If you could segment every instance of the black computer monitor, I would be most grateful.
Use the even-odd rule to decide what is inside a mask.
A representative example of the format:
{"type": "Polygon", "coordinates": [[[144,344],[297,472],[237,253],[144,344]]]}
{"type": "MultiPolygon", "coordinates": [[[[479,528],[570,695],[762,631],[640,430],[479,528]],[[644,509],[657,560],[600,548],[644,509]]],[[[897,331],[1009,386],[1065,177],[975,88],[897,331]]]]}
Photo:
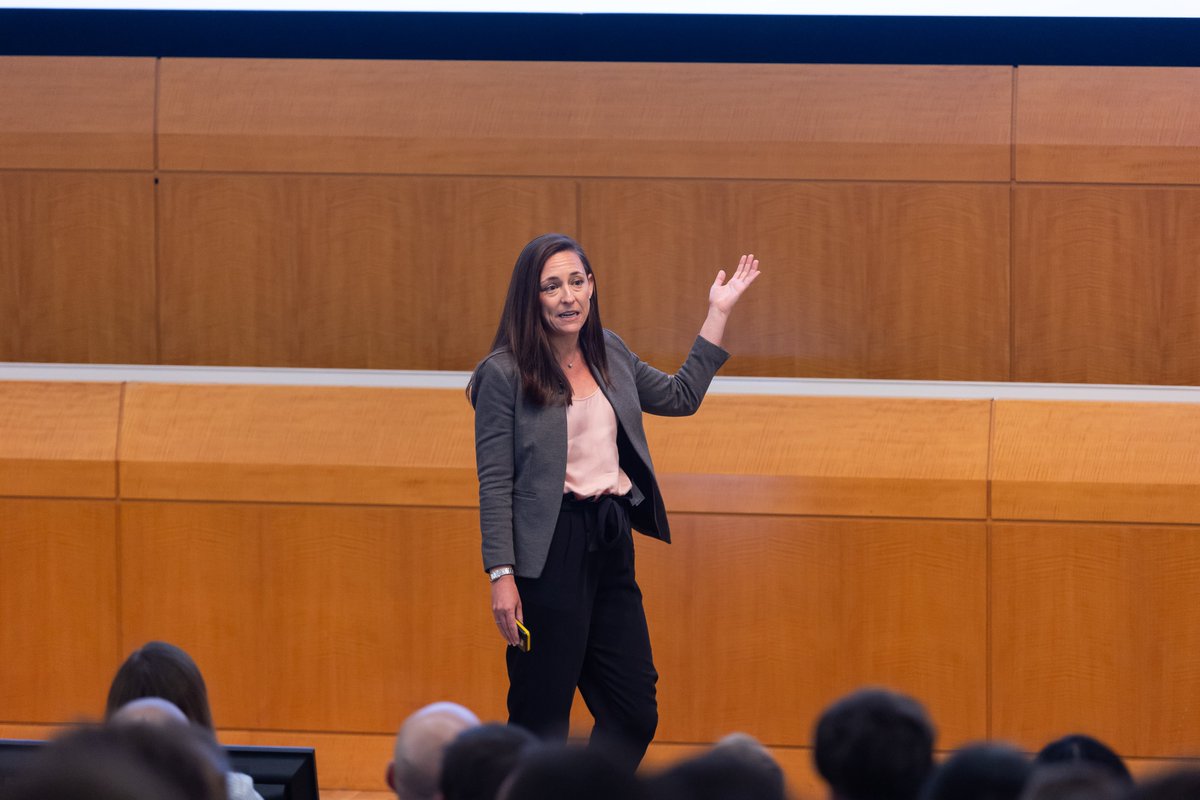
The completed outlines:
{"type": "MultiPolygon", "coordinates": [[[[253,781],[256,791],[266,800],[319,800],[314,748],[296,747],[247,746],[224,746],[231,770],[249,775],[253,781]]],[[[0,739],[0,795],[5,784],[13,778],[38,749],[45,745],[44,741],[0,739]]]]}

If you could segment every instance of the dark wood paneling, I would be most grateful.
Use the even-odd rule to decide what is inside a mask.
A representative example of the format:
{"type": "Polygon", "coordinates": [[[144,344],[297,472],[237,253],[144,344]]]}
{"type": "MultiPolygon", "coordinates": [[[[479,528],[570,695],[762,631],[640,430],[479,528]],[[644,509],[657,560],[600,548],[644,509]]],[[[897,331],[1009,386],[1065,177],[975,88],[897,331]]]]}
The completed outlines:
{"type": "Polygon", "coordinates": [[[514,175],[772,178],[830,178],[1006,181],[1010,178],[1011,68],[1002,67],[704,64],[167,59],[162,62],[161,166],[170,170],[279,171],[514,175]]]}
{"type": "Polygon", "coordinates": [[[667,369],[681,362],[703,318],[708,289],[719,268],[732,268],[742,252],[753,251],[762,261],[763,274],[738,307],[729,327],[727,347],[735,354],[723,374],[851,378],[1005,380],[1008,376],[1008,188],[973,185],[819,184],[615,181],[584,181],[582,199],[582,227],[603,299],[604,319],[642,357],[667,369]]]}
{"type": "Polygon", "coordinates": [[[1200,191],[1188,189],[1113,187],[1018,187],[1015,196],[1014,321],[1014,379],[1021,381],[1200,385],[1200,229],[1193,223],[1200,218],[1200,191]]]}
{"type": "Polygon", "coordinates": [[[512,265],[524,243],[546,230],[574,231],[576,190],[571,182],[515,179],[227,176],[163,176],[163,213],[161,245],[163,363],[407,369],[470,369],[486,353],[494,333],[512,265]]]}
{"type": "Polygon", "coordinates": [[[85,58],[0,56],[0,168],[43,169],[104,169],[151,170],[154,165],[155,60],[150,58],[85,58]]]}
{"type": "Polygon", "coordinates": [[[1105,67],[1022,67],[1017,70],[1016,179],[1022,181],[1110,183],[1200,183],[1200,69],[1105,67]]]}
{"type": "Polygon", "coordinates": [[[11,297],[15,274],[16,314],[4,323],[18,330],[7,338],[13,360],[96,363],[154,363],[156,357],[153,184],[151,175],[48,172],[0,174],[0,273],[11,297]]]}

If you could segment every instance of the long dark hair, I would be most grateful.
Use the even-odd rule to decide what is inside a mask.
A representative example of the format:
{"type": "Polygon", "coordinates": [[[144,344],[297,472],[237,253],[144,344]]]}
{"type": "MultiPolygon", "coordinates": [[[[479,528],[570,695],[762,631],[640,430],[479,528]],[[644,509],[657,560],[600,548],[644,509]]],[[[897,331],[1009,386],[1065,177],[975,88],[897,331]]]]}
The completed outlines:
{"type": "MultiPolygon", "coordinates": [[[[571,394],[568,381],[554,355],[543,319],[540,297],[541,274],[546,261],[559,252],[572,251],[579,257],[587,276],[594,281],[589,312],[580,332],[579,343],[584,359],[600,376],[606,384],[610,384],[603,330],[592,268],[583,248],[572,238],[563,234],[547,233],[534,239],[523,248],[514,266],[500,320],[489,355],[499,352],[510,352],[520,374],[524,395],[537,405],[571,405],[571,394]]],[[[467,397],[472,399],[478,374],[478,365],[467,386],[467,397]]]]}
{"type": "Polygon", "coordinates": [[[146,697],[159,697],[172,703],[182,711],[189,721],[210,731],[214,729],[205,682],[195,661],[181,648],[166,642],[151,641],[132,653],[118,670],[111,684],[106,705],[106,719],[130,701],[146,697]]]}

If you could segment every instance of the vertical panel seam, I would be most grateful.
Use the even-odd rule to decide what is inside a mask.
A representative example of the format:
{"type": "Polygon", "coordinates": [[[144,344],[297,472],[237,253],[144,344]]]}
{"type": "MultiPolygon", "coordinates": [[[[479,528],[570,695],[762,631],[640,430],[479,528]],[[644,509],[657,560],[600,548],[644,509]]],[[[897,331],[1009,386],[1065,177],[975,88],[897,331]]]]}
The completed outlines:
{"type": "Polygon", "coordinates": [[[993,735],[993,616],[994,611],[992,574],[993,570],[992,546],[993,530],[992,495],[993,485],[993,460],[996,408],[996,401],[994,397],[990,402],[986,482],[987,498],[985,528],[985,730],[986,738],[990,740],[993,735]]]}
{"type": "Polygon", "coordinates": [[[1015,381],[1016,365],[1016,343],[1015,264],[1016,242],[1015,228],[1016,220],[1017,154],[1016,156],[1017,139],[1018,77],[1019,67],[1015,64],[1012,70],[1010,137],[1010,174],[1008,280],[1007,279],[1009,313],[1008,320],[1009,344],[1009,358],[1008,381],[1015,381]]]}
{"type": "Polygon", "coordinates": [[[120,475],[121,453],[127,382],[120,383],[115,456],[114,460],[115,482],[114,516],[115,544],[116,622],[115,629],[118,658],[122,656],[125,650],[123,624],[123,529],[121,517],[121,493],[120,475]]]}
{"type": "Polygon", "coordinates": [[[155,333],[154,331],[155,363],[162,365],[162,316],[161,277],[161,214],[159,146],[160,133],[159,128],[161,84],[161,69],[162,57],[155,59],[155,73],[153,115],[153,243],[154,250],[153,261],[155,333]]]}

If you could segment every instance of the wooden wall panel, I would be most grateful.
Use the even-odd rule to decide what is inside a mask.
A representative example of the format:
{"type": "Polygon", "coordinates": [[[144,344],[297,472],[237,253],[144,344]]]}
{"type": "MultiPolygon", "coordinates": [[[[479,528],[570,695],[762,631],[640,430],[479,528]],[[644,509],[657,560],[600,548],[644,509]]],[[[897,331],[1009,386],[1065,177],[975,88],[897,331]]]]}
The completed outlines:
{"type": "Polygon", "coordinates": [[[695,64],[167,59],[162,62],[160,165],[169,170],[273,171],[522,175],[768,178],[850,178],[1007,181],[1010,177],[1011,69],[1006,67],[695,64]]]}
{"type": "Polygon", "coordinates": [[[7,348],[13,360],[96,363],[154,363],[156,354],[153,197],[153,179],[149,174],[45,173],[0,173],[0,272],[11,296],[15,274],[15,315],[5,322],[16,328],[15,347],[10,332],[7,348]]]}
{"type": "Polygon", "coordinates": [[[0,168],[51,169],[103,169],[152,170],[155,98],[155,60],[151,58],[85,58],[0,56],[0,168]]]}
{"type": "Polygon", "coordinates": [[[465,396],[458,390],[406,390],[339,387],[293,387],[130,384],[127,389],[120,458],[123,497],[131,498],[476,506],[479,500],[474,459],[474,414],[465,396]]]}
{"type": "Polygon", "coordinates": [[[1174,523],[1200,523],[1200,464],[1196,456],[1196,443],[1200,441],[1200,404],[996,401],[992,465],[992,515],[999,519],[1116,521],[1174,523]]]}
{"type": "Polygon", "coordinates": [[[1018,381],[1200,385],[1200,231],[1194,223],[1200,216],[1200,191],[1189,189],[1098,187],[1019,187],[1015,193],[1014,314],[1014,378],[1018,381]]]}
{"type": "Polygon", "coordinates": [[[116,456],[121,388],[120,384],[17,382],[0,382],[0,495],[22,496],[93,497],[116,498],[116,456]]]}
{"type": "Polygon", "coordinates": [[[1017,70],[1016,117],[1016,180],[1026,181],[1109,183],[1200,183],[1200,68],[1052,67],[1022,66],[1017,70]]]}
{"type": "Polygon", "coordinates": [[[734,356],[723,374],[848,378],[1007,380],[1009,227],[1007,187],[966,185],[819,184],[611,181],[584,181],[582,191],[582,231],[604,300],[604,318],[644,359],[671,369],[682,360],[703,318],[708,289],[719,268],[735,267],[740,253],[752,250],[762,260],[763,275],[736,311],[727,339],[734,356]]]}
{"type": "Polygon", "coordinates": [[[470,369],[489,350],[513,263],[525,242],[548,230],[575,232],[575,188],[572,182],[518,179],[164,175],[162,179],[161,302],[163,363],[407,369],[470,369]]]}
{"type": "Polygon", "coordinates": [[[987,513],[987,445],[990,416],[990,401],[963,401],[713,395],[707,398],[697,417],[683,420],[646,416],[646,427],[666,500],[671,510],[711,513],[787,514],[984,519],[987,513]]]}
{"type": "Polygon", "coordinates": [[[31,500],[0,500],[0,646],[0,717],[7,722],[54,722],[101,715],[112,673],[118,664],[117,579],[114,503],[97,501],[31,500]]]}
{"type": "Polygon", "coordinates": [[[1084,731],[1101,738],[1122,754],[1140,756],[1190,755],[1200,751],[1193,710],[1200,704],[1200,668],[1195,657],[1200,641],[1195,611],[1200,607],[1200,528],[1042,524],[995,524],[991,545],[992,689],[993,734],[1033,749],[1066,732],[1084,731]]]}
{"type": "Polygon", "coordinates": [[[406,715],[437,698],[457,699],[490,719],[502,716],[505,685],[502,642],[495,632],[478,552],[478,518],[475,510],[159,503],[122,504],[124,637],[129,648],[151,638],[168,638],[192,652],[206,675],[218,725],[233,728],[392,734],[406,715]]]}
{"type": "Polygon", "coordinates": [[[638,538],[639,579],[642,584],[660,678],[661,742],[712,741],[733,730],[744,730],[774,745],[808,745],[815,717],[830,701],[865,684],[883,684],[911,694],[926,703],[938,723],[942,745],[955,746],[986,734],[986,577],[985,528],[982,522],[881,521],[677,514],[672,517],[674,545],[638,538]]]}

